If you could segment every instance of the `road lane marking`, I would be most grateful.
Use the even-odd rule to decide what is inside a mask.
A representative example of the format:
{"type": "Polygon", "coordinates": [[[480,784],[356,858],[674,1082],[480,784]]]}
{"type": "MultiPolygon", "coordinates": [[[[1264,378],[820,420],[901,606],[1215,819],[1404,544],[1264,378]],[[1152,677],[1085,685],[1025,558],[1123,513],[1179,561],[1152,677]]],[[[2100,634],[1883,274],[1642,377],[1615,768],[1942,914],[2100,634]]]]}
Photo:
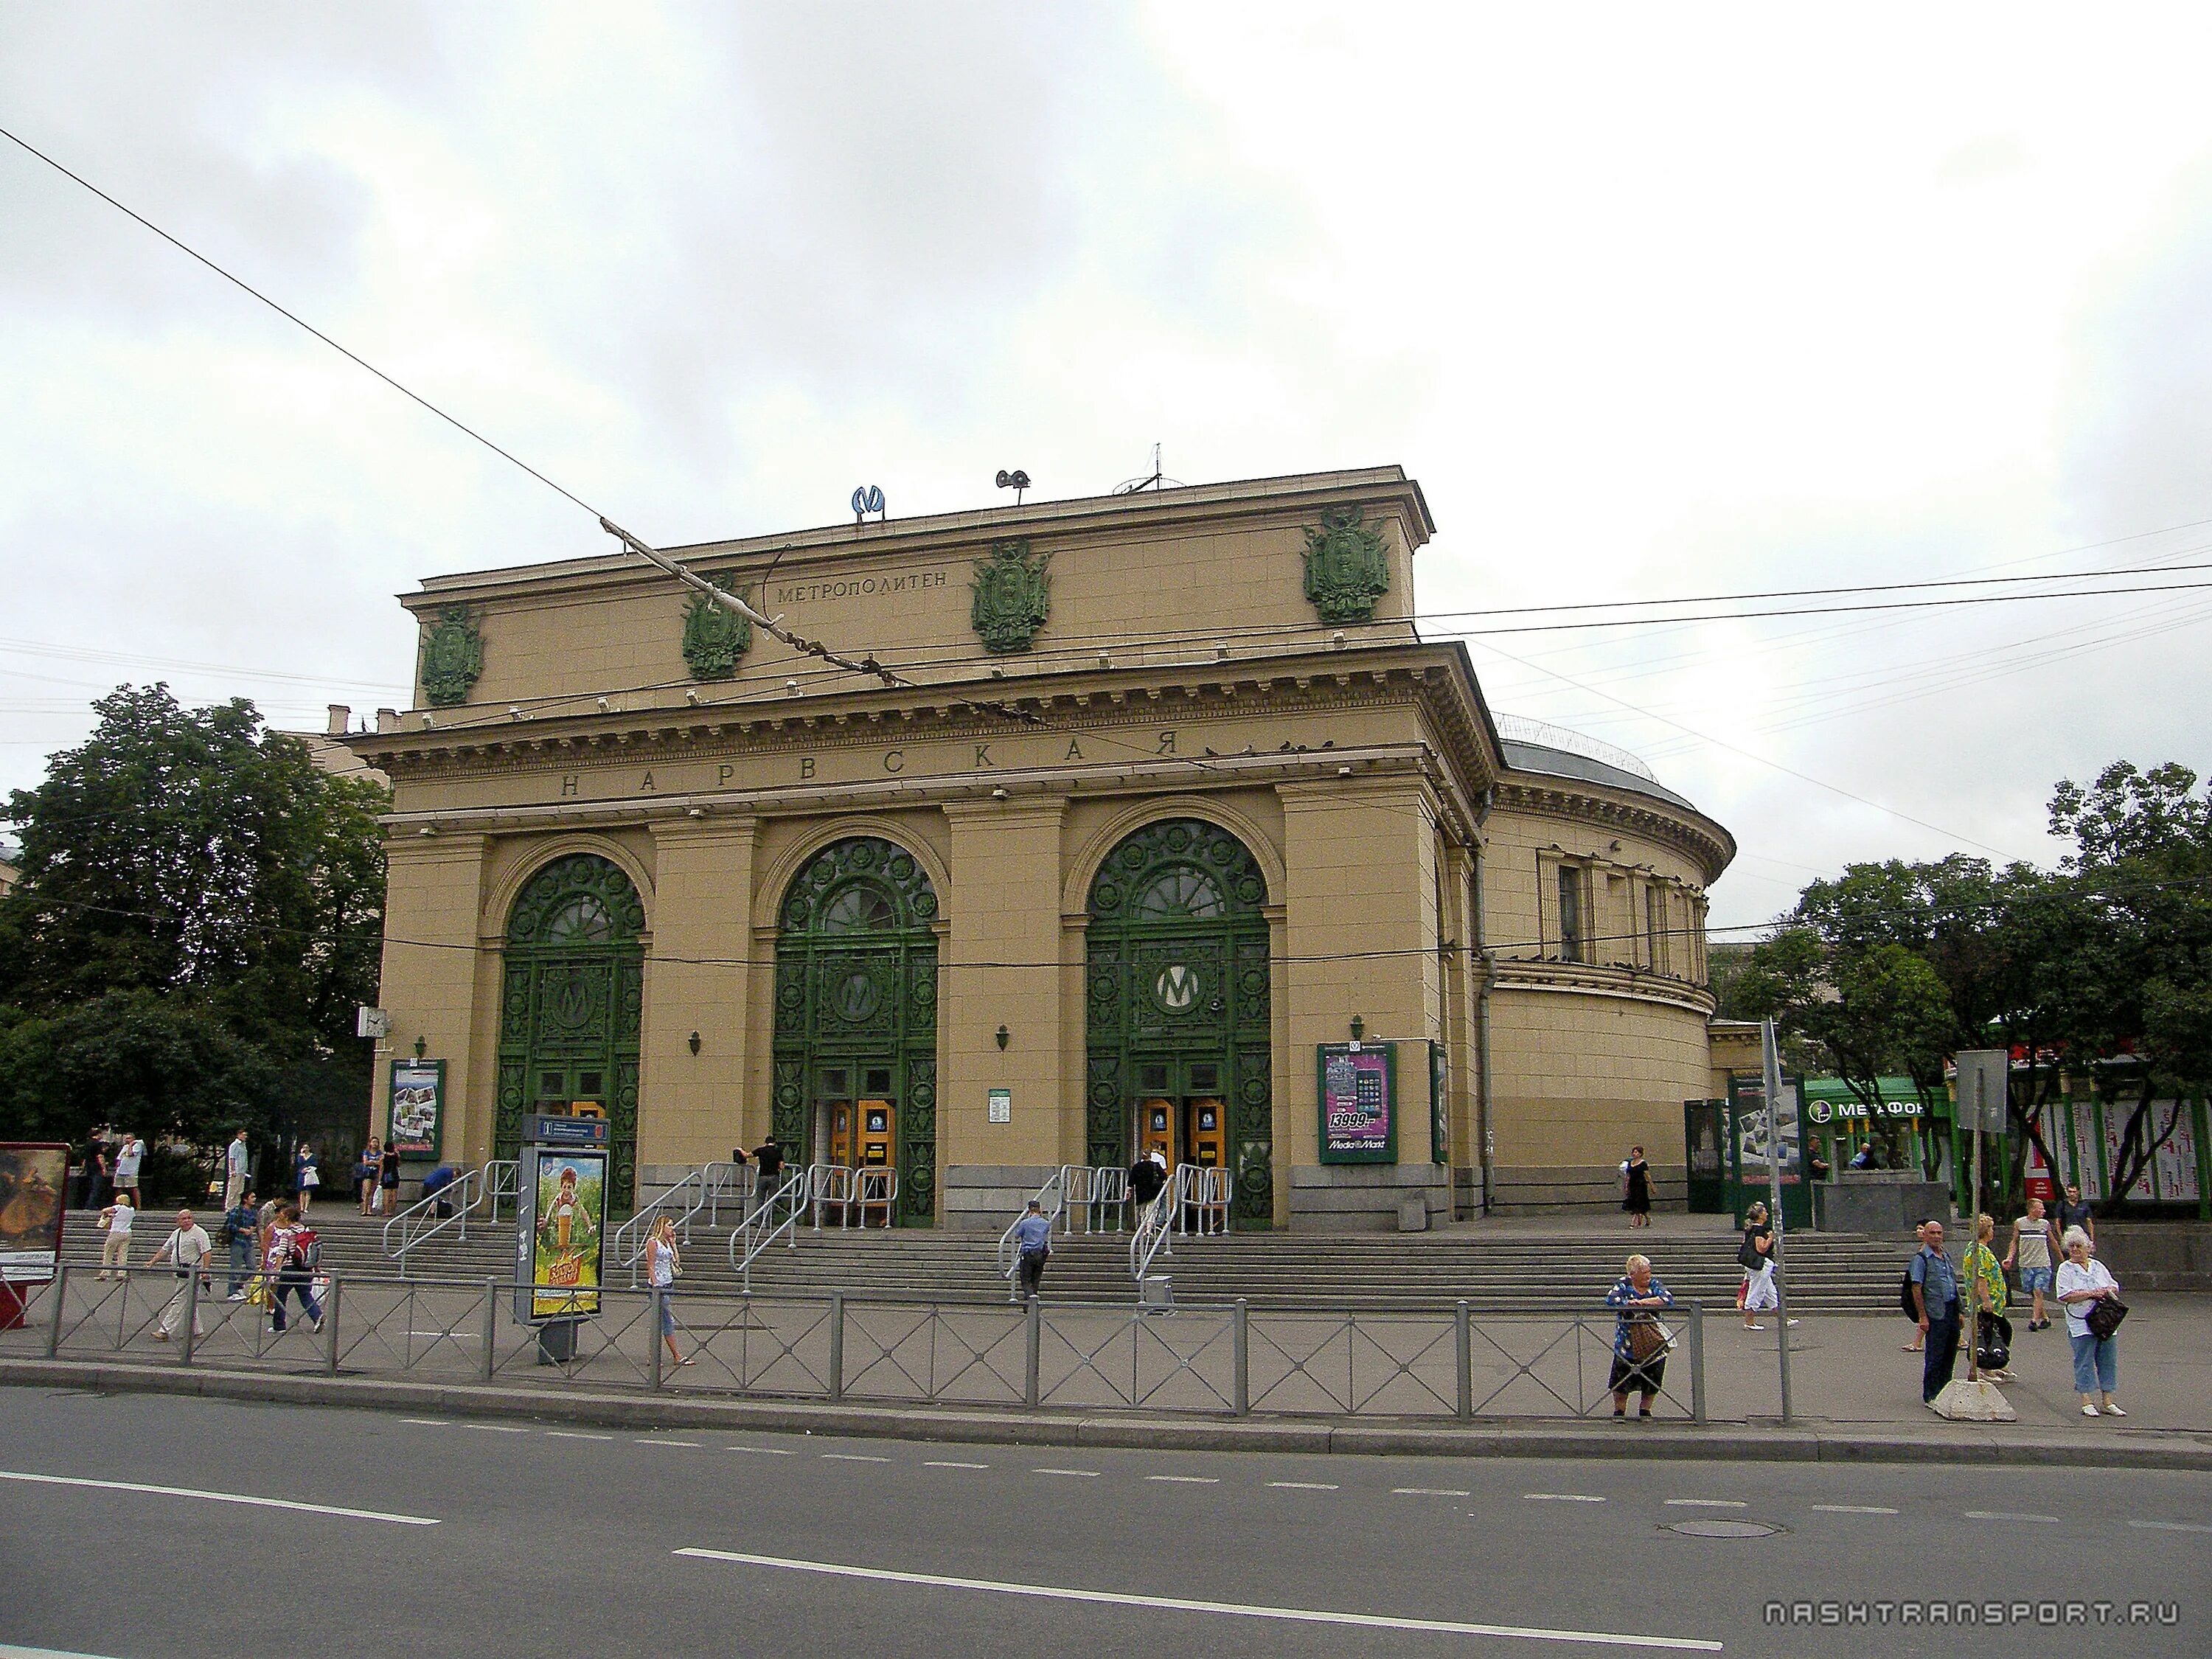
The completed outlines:
{"type": "Polygon", "coordinates": [[[0,1644],[0,1659],[103,1659],[103,1656],[68,1650],[48,1650],[0,1644]]]}
{"type": "Polygon", "coordinates": [[[438,1518],[349,1508],[259,1496],[160,1485],[0,1470],[0,1480],[40,1484],[183,1498],[295,1511],[336,1518],[347,1518],[415,1526],[440,1525],[438,1518]]]}
{"type": "Polygon", "coordinates": [[[884,1455],[825,1452],[819,1455],[822,1458],[830,1461],[849,1461],[875,1463],[888,1463],[892,1460],[884,1455]]]}
{"type": "Polygon", "coordinates": [[[2130,1527],[2139,1528],[2202,1534],[2212,1532],[2212,1525],[2153,1520],[2130,1520],[2127,1522],[2130,1527]]]}
{"type": "Polygon", "coordinates": [[[1891,1516],[1896,1515],[1899,1512],[1896,1508],[1880,1506],[1816,1504],[1809,1507],[1815,1511],[1838,1514],[1891,1516]]]}
{"type": "Polygon", "coordinates": [[[1085,1478],[1098,1478],[1100,1471],[1093,1470],[1048,1467],[1033,1468],[1030,1472],[1041,1474],[1085,1478]]]}
{"type": "Polygon", "coordinates": [[[771,1455],[793,1456],[797,1455],[795,1449],[744,1444],[731,1444],[723,1449],[728,1451],[732,1452],[771,1455]]]}
{"type": "Polygon", "coordinates": [[[1748,1506],[1745,1501],[1703,1498],[1670,1498],[1662,1501],[1668,1506],[1711,1508],[1740,1509],[1748,1506]]]}
{"type": "Polygon", "coordinates": [[[923,1467],[975,1470],[987,1470],[990,1466],[985,1463],[945,1460],[925,1461],[923,1467]]]}
{"type": "Polygon", "coordinates": [[[470,1430],[510,1434],[526,1434],[532,1431],[529,1428],[522,1426],[476,1423],[465,1423],[459,1425],[470,1430]]]}
{"type": "Polygon", "coordinates": [[[450,1426],[450,1419],[437,1419],[407,1418],[399,1419],[402,1424],[423,1426],[450,1426]]]}
{"type": "Polygon", "coordinates": [[[1551,1492],[1532,1492],[1524,1494],[1524,1498],[1529,1501],[1552,1501],[1599,1504],[1607,1501],[1604,1497],[1588,1495],[1551,1492]]]}
{"type": "Polygon", "coordinates": [[[544,1431],[548,1437],[582,1440],[606,1442],[613,1440],[615,1437],[610,1434],[554,1430],[544,1431]]]}
{"type": "Polygon", "coordinates": [[[1220,1484],[1220,1478],[1172,1474],[1154,1474],[1145,1477],[1148,1481],[1160,1483],[1187,1484],[1220,1484]]]}
{"type": "Polygon", "coordinates": [[[1335,1491],[1340,1489],[1335,1484],[1290,1481],[1272,1481],[1267,1483],[1269,1487],[1278,1489],[1315,1491],[1335,1491]]]}
{"type": "Polygon", "coordinates": [[[1963,1512],[1965,1518],[1985,1521],[2002,1521],[2051,1523],[2058,1523],[2060,1518],[2053,1516],[2029,1513],[1970,1510],[1963,1512]]]}
{"type": "Polygon", "coordinates": [[[657,1446],[691,1449],[701,1449],[702,1443],[665,1437],[634,1437],[634,1443],[657,1446]]]}
{"type": "Polygon", "coordinates": [[[1705,1639],[1465,1621],[1431,1620],[1135,1594],[896,1571],[688,1547],[672,1552],[678,1557],[926,1588],[962,1589],[1022,1597],[1310,1624],[1445,1634],[1515,1638],[1538,1641],[1680,1651],[1720,1652],[1723,1644],[1705,1639]]]}
{"type": "Polygon", "coordinates": [[[1470,1491],[1460,1489],[1438,1489],[1406,1487],[1392,1489],[1392,1495],[1422,1495],[1458,1497],[1471,1496],[1470,1491]]]}

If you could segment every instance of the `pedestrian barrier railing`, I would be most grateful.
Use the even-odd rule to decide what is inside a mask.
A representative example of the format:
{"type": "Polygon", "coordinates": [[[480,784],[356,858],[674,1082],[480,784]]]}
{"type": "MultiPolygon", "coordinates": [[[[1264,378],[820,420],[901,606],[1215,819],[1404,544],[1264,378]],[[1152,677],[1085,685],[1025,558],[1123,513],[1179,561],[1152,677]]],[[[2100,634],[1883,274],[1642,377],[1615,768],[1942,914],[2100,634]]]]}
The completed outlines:
{"type": "MultiPolygon", "coordinates": [[[[1072,1166],[1062,1166],[1040,1187],[1029,1201],[1038,1204],[1047,1222],[1057,1222],[1063,1211],[1072,1166]]],[[[996,1248],[997,1267],[1000,1276],[1012,1282],[1018,1268],[1018,1255],[1014,1243],[1015,1231],[1026,1214],[1026,1205],[999,1237],[996,1248]]]]}
{"type": "Polygon", "coordinates": [[[819,1163],[808,1165],[805,1172],[807,1200],[812,1231],[822,1231],[824,1208],[837,1207],[842,1217],[845,1206],[849,1206],[853,1197],[854,1170],[852,1166],[819,1163]]]}
{"type": "Polygon", "coordinates": [[[854,1169],[853,1182],[853,1201],[848,1212],[848,1224],[865,1229],[871,1224],[871,1212],[881,1212],[880,1225],[889,1227],[893,1223],[897,1190],[897,1173],[895,1166],[861,1166],[854,1169]]]}
{"type": "Polygon", "coordinates": [[[1086,1235],[1101,1232],[1121,1233],[1126,1229],[1128,1194],[1128,1172],[1120,1167],[1064,1165],[1062,1174],[1066,1199],[1063,1212],[1064,1231],[1073,1233],[1077,1210],[1082,1211],[1082,1231],[1086,1235]]]}
{"type": "Polygon", "coordinates": [[[408,1270],[408,1255],[431,1238],[453,1231],[459,1242],[466,1242],[469,1218],[478,1208],[490,1204],[491,1182],[486,1177],[494,1166],[468,1170],[452,1184],[415,1202],[387,1220],[380,1232],[384,1253],[397,1262],[403,1277],[408,1270]]]}
{"type": "MultiPolygon", "coordinates": [[[[64,1264],[54,1284],[33,1290],[27,1328],[0,1334],[0,1353],[102,1358],[232,1370],[726,1394],[792,1399],[1105,1411],[1453,1421],[1581,1419],[1609,1411],[1618,1324],[1611,1310],[1447,1307],[1391,1314],[1202,1306],[1161,1320],[1124,1304],[953,1305],[874,1300],[842,1292],[784,1297],[586,1286],[538,1304],[538,1321],[520,1316],[529,1294],[501,1279],[358,1275],[241,1275],[244,1300],[228,1300],[225,1269],[179,1277],[169,1267],[96,1271],[90,1264],[64,1264]],[[284,1292],[277,1310],[263,1305],[271,1289],[284,1292]]],[[[1656,1382],[1661,1415],[1706,1421],[1703,1304],[1684,1301],[1665,1313],[1674,1352],[1626,1378],[1632,1390],[1656,1382]]],[[[805,1183],[798,1174],[771,1200],[790,1220],[805,1183]]]]}
{"type": "Polygon", "coordinates": [[[807,1195],[811,1188],[811,1171],[793,1171],[730,1233],[729,1255],[732,1271],[738,1275],[744,1292],[750,1293],[750,1268],[756,1259],[780,1238],[789,1248],[796,1249],[798,1224],[808,1209],[807,1195]]]}
{"type": "Polygon", "coordinates": [[[716,1224],[715,1203],[720,1192],[734,1189],[735,1180],[750,1172],[730,1161],[716,1161],[699,1166],[640,1208],[614,1232],[609,1242],[617,1270],[628,1268],[632,1288],[638,1283],[638,1264],[645,1257],[649,1239],[664,1215],[672,1219],[684,1243],[690,1243],[691,1222],[703,1211],[708,1212],[709,1227],[716,1224]]]}
{"type": "Polygon", "coordinates": [[[1130,1273],[1142,1299],[1144,1285],[1158,1256],[1162,1254],[1173,1255],[1169,1240],[1180,1210],[1176,1199],[1182,1182],[1176,1177],[1164,1184],[1159,1193],[1140,1208],[1129,1247],[1130,1273]]]}
{"type": "Polygon", "coordinates": [[[489,1208],[489,1222],[495,1225],[499,1222],[501,1205],[503,1200],[510,1206],[511,1213],[520,1218],[519,1161],[513,1159],[489,1160],[483,1166],[484,1186],[489,1208]]]}
{"type": "Polygon", "coordinates": [[[1178,1210],[1176,1224],[1180,1231],[1204,1234],[1226,1232],[1231,1200],[1233,1195],[1233,1179],[1228,1169],[1182,1164],[1176,1168],[1177,1182],[1186,1192],[1178,1210]]]}
{"type": "Polygon", "coordinates": [[[757,1169],[750,1164],[730,1160],[713,1161],[702,1166],[705,1180],[709,1227],[719,1227],[719,1204],[726,1200],[734,1201],[742,1213],[749,1211],[756,1191],[757,1169]]]}

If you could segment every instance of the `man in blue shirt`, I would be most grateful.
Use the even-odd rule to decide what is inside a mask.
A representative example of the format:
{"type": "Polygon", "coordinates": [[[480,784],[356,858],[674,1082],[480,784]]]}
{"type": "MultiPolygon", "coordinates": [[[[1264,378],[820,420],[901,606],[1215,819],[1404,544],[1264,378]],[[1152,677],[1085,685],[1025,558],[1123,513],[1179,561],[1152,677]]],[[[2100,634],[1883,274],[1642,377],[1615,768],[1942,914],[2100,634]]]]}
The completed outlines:
{"type": "Polygon", "coordinates": [[[1050,1220],[1042,1214],[1040,1203],[1033,1199],[1029,1202],[1026,1213],[1014,1224],[1014,1241],[1018,1254],[1020,1297],[1025,1300],[1039,1293],[1042,1274],[1049,1255],[1050,1220]]]}
{"type": "Polygon", "coordinates": [[[246,1299],[246,1285],[257,1262],[259,1223],[254,1194],[242,1190],[236,1202],[227,1211],[220,1227],[220,1240],[228,1247],[229,1272],[227,1276],[227,1299],[236,1301],[246,1299]]]}
{"type": "Polygon", "coordinates": [[[1943,1249],[1944,1229],[1940,1222],[1930,1220],[1923,1228],[1921,1247],[1915,1253],[1909,1270],[1918,1313],[1917,1325],[1924,1338],[1923,1402],[1933,1408],[1942,1390],[1952,1379],[1960,1333],[1961,1312],[1956,1273],[1943,1249]]]}

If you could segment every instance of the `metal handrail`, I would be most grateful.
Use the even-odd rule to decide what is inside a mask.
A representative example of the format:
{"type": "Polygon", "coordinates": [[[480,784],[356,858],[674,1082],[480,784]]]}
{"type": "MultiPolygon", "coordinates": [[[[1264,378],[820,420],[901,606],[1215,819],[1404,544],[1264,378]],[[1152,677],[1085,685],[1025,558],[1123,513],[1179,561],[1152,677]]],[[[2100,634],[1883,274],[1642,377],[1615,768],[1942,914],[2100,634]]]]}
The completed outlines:
{"type": "Polygon", "coordinates": [[[750,1294],[750,1267],[755,1259],[781,1236],[788,1248],[795,1248],[798,1220],[807,1210],[806,1194],[811,1184],[811,1170],[793,1170],[773,1193],[731,1231],[729,1257],[732,1272],[738,1273],[745,1293],[750,1294]],[[780,1206],[788,1212],[780,1223],[774,1218],[780,1206]]]}
{"type": "Polygon", "coordinates": [[[852,1166],[823,1163],[809,1164],[805,1172],[808,1207],[811,1212],[812,1231],[822,1231],[822,1212],[826,1205],[848,1205],[852,1200],[854,1170],[852,1166]]]}
{"type": "Polygon", "coordinates": [[[748,1204],[756,1191],[757,1172],[750,1163],[735,1160],[714,1160],[700,1166],[706,1188],[710,1227],[719,1225],[719,1203],[724,1196],[733,1196],[748,1204]]]}
{"type": "MultiPolygon", "coordinates": [[[[1058,1220],[1065,1205],[1067,1179],[1071,1170],[1081,1166],[1062,1166],[1039,1188],[1030,1201],[1038,1203],[1048,1222],[1058,1220]]],[[[1012,1280],[1018,1267],[1018,1257],[1012,1247],[1015,1230],[1027,1213],[1027,1204],[1000,1236],[996,1248],[996,1261],[1000,1276],[1012,1280]]]]}
{"type": "MultiPolygon", "coordinates": [[[[702,1164],[638,1210],[616,1231],[610,1241],[617,1255],[616,1268],[629,1267],[632,1288],[637,1286],[638,1264],[647,1254],[652,1232],[663,1215],[673,1218],[685,1243],[690,1243],[690,1223],[702,1210],[709,1210],[719,1186],[716,1170],[733,1170],[738,1167],[732,1161],[722,1160],[702,1164]]],[[[709,1225],[714,1224],[714,1217],[710,1211],[709,1225]]]]}
{"type": "Polygon", "coordinates": [[[1085,1194],[1079,1199],[1071,1189],[1068,1203],[1068,1231],[1073,1231],[1073,1210],[1079,1202],[1084,1206],[1084,1233],[1122,1232],[1128,1197],[1128,1170],[1116,1166],[1068,1166],[1087,1176],[1085,1194]],[[1102,1210],[1111,1221],[1110,1228],[1103,1224],[1099,1217],[1102,1210]]]}
{"type": "Polygon", "coordinates": [[[1170,1180],[1139,1213],[1129,1249],[1130,1272],[1141,1296],[1143,1285],[1156,1257],[1163,1252],[1172,1255],[1172,1249],[1168,1241],[1182,1207],[1177,1199],[1182,1184],[1179,1180],[1170,1180]]]}
{"type": "Polygon", "coordinates": [[[464,1172],[457,1181],[435,1193],[425,1196],[387,1220],[380,1235],[385,1254],[398,1262],[402,1278],[406,1274],[408,1252],[448,1229],[457,1229],[457,1239],[465,1243],[468,1216],[488,1197],[483,1170],[473,1170],[464,1172]],[[452,1215],[434,1218],[434,1208],[441,1200],[454,1206],[452,1215]],[[414,1231],[412,1224],[428,1217],[434,1217],[430,1225],[414,1231]],[[393,1243],[393,1229],[399,1229],[398,1244],[393,1243]]]}
{"type": "MultiPolygon", "coordinates": [[[[1212,1166],[1178,1165],[1178,1176],[1187,1170],[1193,1174],[1188,1184],[1191,1195],[1186,1201],[1191,1208],[1200,1212],[1198,1232],[1227,1231],[1227,1213],[1233,1194],[1233,1181],[1230,1170],[1212,1166]],[[1209,1230],[1205,1224],[1207,1212],[1218,1212],[1219,1226],[1209,1230]]],[[[1177,1225],[1180,1231],[1190,1231],[1180,1209],[1177,1225]]]]}
{"type": "Polygon", "coordinates": [[[872,1207],[881,1207],[885,1212],[884,1225],[890,1226],[895,1212],[895,1204],[897,1194],[897,1171],[894,1166],[859,1166],[854,1170],[851,1199],[846,1211],[846,1224],[866,1228],[866,1211],[872,1207]]]}
{"type": "Polygon", "coordinates": [[[500,1201],[503,1199],[514,1200],[518,1218],[520,1210],[519,1159],[489,1160],[483,1167],[487,1196],[490,1212],[488,1221],[495,1225],[498,1223],[500,1201]]]}

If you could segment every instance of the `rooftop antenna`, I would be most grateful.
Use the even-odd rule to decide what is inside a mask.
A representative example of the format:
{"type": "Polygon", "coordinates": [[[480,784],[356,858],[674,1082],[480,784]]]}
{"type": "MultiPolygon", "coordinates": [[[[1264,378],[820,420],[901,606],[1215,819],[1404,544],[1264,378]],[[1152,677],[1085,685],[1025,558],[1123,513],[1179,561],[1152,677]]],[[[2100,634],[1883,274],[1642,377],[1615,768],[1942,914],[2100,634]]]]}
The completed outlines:
{"type": "Polygon", "coordinates": [[[1021,504],[1024,493],[1032,482],[1025,471],[1018,470],[1012,471],[1000,470],[996,473],[995,483],[997,487],[1001,489],[1012,488],[1017,491],[1017,506],[1021,504]]]}
{"type": "Polygon", "coordinates": [[[863,485],[855,489],[852,495],[850,503],[855,516],[856,527],[863,522],[866,514],[874,513],[881,522],[886,519],[884,496],[880,486],[863,485]]]}
{"type": "Polygon", "coordinates": [[[1161,469],[1161,444],[1156,443],[1153,449],[1152,469],[1149,476],[1129,479],[1115,486],[1112,493],[1116,495],[1133,494],[1149,489],[1157,491],[1170,486],[1182,487],[1182,482],[1167,477],[1161,469]]]}

